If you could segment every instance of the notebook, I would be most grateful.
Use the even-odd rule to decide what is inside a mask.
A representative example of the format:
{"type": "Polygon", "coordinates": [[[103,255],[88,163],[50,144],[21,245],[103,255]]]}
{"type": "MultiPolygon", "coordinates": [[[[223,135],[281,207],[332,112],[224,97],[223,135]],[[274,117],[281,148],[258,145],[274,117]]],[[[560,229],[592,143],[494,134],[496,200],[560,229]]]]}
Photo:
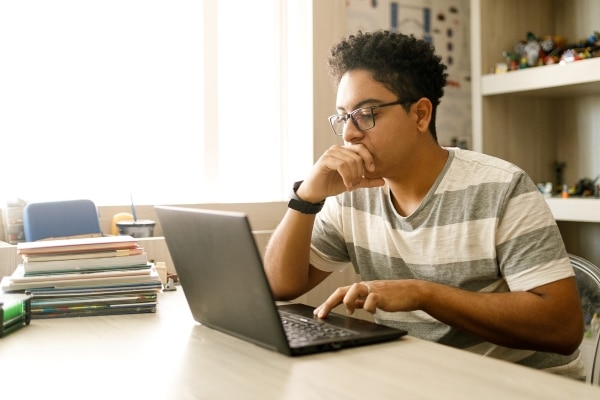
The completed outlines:
{"type": "Polygon", "coordinates": [[[247,215],[243,213],[164,206],[154,206],[161,227],[182,288],[194,319],[201,324],[263,347],[291,356],[315,353],[393,340],[405,335],[406,331],[380,325],[348,316],[332,313],[325,320],[313,317],[313,307],[297,303],[280,304],[275,302],[263,268],[262,259],[255,242],[247,215]],[[316,327],[317,333],[307,332],[308,338],[285,332],[299,327],[305,332],[316,327]],[[334,330],[334,337],[323,337],[334,330]],[[312,328],[302,328],[307,324],[312,328]]]}

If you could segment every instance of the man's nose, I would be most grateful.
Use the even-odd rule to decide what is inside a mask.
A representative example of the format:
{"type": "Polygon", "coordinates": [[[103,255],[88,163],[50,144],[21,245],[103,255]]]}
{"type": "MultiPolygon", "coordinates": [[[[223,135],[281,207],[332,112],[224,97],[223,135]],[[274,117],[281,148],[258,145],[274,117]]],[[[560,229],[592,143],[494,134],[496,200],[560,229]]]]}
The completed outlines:
{"type": "Polygon", "coordinates": [[[350,143],[354,141],[357,137],[362,137],[363,133],[363,132],[356,127],[356,125],[352,119],[353,118],[348,118],[348,119],[344,125],[342,137],[345,142],[350,143]]]}

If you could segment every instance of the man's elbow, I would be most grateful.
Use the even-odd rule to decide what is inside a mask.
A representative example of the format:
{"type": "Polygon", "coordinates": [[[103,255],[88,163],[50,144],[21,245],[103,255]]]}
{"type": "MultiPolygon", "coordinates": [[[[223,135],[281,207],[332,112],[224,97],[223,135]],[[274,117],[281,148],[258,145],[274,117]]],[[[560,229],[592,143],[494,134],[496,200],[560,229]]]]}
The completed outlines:
{"type": "Polygon", "coordinates": [[[556,328],[551,351],[563,355],[569,355],[575,352],[579,347],[583,339],[585,328],[584,330],[583,315],[580,319],[578,314],[577,316],[573,317],[570,322],[556,328]]]}
{"type": "Polygon", "coordinates": [[[303,294],[303,293],[299,285],[292,280],[281,276],[279,274],[271,272],[270,274],[267,269],[267,280],[274,300],[279,301],[290,301],[298,297],[303,294]]]}
{"type": "Polygon", "coordinates": [[[270,284],[272,294],[275,301],[290,301],[295,299],[303,294],[292,289],[270,284]]]}
{"type": "Polygon", "coordinates": [[[584,334],[584,328],[583,323],[579,324],[578,322],[573,328],[568,330],[568,334],[565,334],[563,339],[561,348],[558,350],[559,354],[567,355],[571,354],[577,350],[581,344],[584,334]]]}

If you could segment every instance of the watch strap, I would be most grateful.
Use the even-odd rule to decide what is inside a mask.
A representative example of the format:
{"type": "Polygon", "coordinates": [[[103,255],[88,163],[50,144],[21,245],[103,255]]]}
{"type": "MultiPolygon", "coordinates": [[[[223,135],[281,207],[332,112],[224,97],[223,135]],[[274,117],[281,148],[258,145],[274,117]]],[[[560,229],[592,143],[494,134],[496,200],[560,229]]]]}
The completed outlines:
{"type": "Polygon", "coordinates": [[[292,209],[300,212],[304,214],[316,214],[322,210],[325,201],[324,200],[318,203],[313,203],[307,202],[299,198],[296,193],[297,189],[299,188],[303,181],[299,181],[294,183],[292,190],[290,193],[289,198],[288,207],[292,209]]]}

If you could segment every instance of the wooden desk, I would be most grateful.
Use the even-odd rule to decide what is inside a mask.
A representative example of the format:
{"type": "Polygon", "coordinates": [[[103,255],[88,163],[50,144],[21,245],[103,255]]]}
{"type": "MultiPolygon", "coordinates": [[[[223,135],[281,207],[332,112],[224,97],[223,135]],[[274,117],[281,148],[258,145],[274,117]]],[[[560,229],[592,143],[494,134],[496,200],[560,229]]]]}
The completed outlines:
{"type": "Polygon", "coordinates": [[[161,293],[157,314],[102,317],[70,318],[32,321],[31,325],[0,339],[0,377],[3,387],[2,397],[9,393],[20,394],[18,398],[107,399],[356,399],[364,400],[393,398],[416,399],[577,399],[600,398],[600,389],[560,377],[409,337],[390,343],[318,355],[290,358],[225,335],[194,323],[184,298],[182,289],[178,286],[178,291],[161,293]]]}

